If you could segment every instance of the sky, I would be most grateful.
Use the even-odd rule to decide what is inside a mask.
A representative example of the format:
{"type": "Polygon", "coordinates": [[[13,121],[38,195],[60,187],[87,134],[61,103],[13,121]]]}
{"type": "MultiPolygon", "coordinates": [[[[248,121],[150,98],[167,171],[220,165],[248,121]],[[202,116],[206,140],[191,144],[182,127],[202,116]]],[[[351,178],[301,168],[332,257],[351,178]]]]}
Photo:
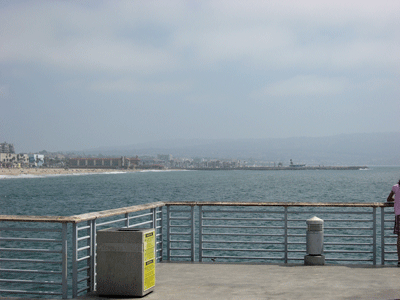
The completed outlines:
{"type": "Polygon", "coordinates": [[[163,140],[186,139],[253,139],[327,136],[352,133],[398,132],[400,111],[400,1],[340,1],[262,1],[248,0],[174,1],[22,1],[0,0],[0,142],[13,143],[17,152],[84,150],[99,147],[121,146],[163,140]]]}

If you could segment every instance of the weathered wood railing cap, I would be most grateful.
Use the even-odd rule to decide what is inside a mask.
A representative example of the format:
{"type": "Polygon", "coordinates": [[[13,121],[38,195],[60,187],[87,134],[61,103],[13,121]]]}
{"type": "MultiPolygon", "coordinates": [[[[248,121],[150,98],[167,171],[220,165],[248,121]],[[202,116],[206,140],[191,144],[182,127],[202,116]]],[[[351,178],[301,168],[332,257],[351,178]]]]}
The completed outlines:
{"type": "Polygon", "coordinates": [[[288,207],[292,206],[297,207],[393,207],[393,203],[387,202],[361,203],[338,203],[332,202],[326,203],[304,202],[225,202],[195,201],[191,202],[179,201],[172,201],[164,203],[167,206],[273,206],[288,207]]]}
{"type": "Polygon", "coordinates": [[[120,208],[101,211],[69,216],[40,216],[18,215],[0,215],[0,221],[35,222],[66,223],[78,223],[91,220],[108,217],[155,208],[166,206],[241,206],[288,207],[367,207],[393,207],[393,202],[357,203],[317,203],[295,202],[221,202],[199,201],[190,202],[180,201],[171,201],[169,202],[156,202],[120,208]]]}

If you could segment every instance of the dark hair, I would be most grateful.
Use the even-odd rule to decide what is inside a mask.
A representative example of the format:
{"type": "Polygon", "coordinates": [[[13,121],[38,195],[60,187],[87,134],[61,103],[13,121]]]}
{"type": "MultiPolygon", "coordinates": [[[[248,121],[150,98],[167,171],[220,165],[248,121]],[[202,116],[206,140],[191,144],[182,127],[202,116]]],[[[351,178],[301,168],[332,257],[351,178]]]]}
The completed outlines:
{"type": "Polygon", "coordinates": [[[398,183],[400,187],[400,178],[398,182],[398,183]]]}

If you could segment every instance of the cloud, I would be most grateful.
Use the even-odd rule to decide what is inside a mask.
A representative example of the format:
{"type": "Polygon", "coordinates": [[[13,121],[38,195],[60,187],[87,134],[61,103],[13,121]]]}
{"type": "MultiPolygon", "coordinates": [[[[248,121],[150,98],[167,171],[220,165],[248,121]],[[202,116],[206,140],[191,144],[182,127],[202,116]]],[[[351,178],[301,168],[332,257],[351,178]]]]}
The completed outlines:
{"type": "Polygon", "coordinates": [[[160,95],[171,94],[189,90],[191,85],[188,83],[161,82],[149,82],[141,81],[131,78],[124,78],[119,80],[98,82],[91,84],[89,87],[90,90],[100,92],[111,92],[144,93],[158,94],[160,95]]]}
{"type": "Polygon", "coordinates": [[[277,69],[299,67],[311,69],[323,67],[346,70],[356,67],[371,66],[378,68],[390,65],[399,70],[400,62],[397,54],[400,50],[399,17],[400,1],[312,1],[270,1],[204,1],[197,3],[182,1],[159,1],[45,2],[26,2],[6,7],[0,11],[1,43],[0,62],[17,62],[42,64],[62,69],[89,72],[99,71],[153,74],[177,70],[213,68],[227,62],[238,62],[260,69],[277,69]]]}
{"type": "Polygon", "coordinates": [[[267,86],[262,89],[252,93],[252,98],[263,98],[268,96],[277,97],[293,97],[314,96],[335,95],[344,92],[347,87],[346,81],[342,78],[329,78],[307,75],[305,76],[298,76],[282,81],[267,85],[267,86]]]}

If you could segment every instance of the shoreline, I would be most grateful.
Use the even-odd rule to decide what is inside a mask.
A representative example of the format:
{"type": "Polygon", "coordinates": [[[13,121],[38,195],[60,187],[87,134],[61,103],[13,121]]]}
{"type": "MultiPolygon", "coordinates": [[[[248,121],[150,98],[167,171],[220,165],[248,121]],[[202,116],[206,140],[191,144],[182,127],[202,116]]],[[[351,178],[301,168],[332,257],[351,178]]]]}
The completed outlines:
{"type": "Polygon", "coordinates": [[[18,176],[25,175],[36,176],[59,175],[89,174],[113,173],[119,173],[136,172],[139,170],[125,169],[94,169],[74,168],[70,169],[60,168],[0,168],[0,176],[18,176]]]}

